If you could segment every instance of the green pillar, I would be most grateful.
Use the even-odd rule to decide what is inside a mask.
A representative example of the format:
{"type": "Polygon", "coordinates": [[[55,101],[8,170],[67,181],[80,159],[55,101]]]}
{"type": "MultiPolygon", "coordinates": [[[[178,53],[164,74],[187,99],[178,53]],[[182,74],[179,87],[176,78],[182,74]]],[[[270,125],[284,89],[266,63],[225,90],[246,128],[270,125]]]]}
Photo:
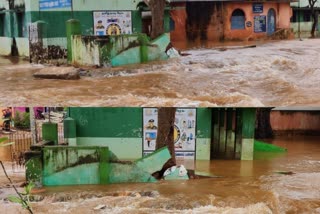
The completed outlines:
{"type": "Polygon", "coordinates": [[[77,145],[76,130],[76,125],[75,120],[69,117],[64,120],[64,137],[66,142],[68,142],[68,145],[71,146],[75,146],[77,145]]]}
{"type": "Polygon", "coordinates": [[[170,10],[165,10],[164,15],[164,28],[165,32],[170,32],[170,10]]]}
{"type": "Polygon", "coordinates": [[[72,63],[72,36],[75,35],[81,35],[81,25],[79,20],[73,19],[69,19],[71,20],[66,21],[66,25],[67,41],[67,56],[69,64],[71,61],[72,63]]]}
{"type": "Polygon", "coordinates": [[[141,63],[145,63],[148,62],[148,39],[146,35],[144,34],[140,34],[138,39],[140,43],[140,57],[141,63]]]}
{"type": "Polygon", "coordinates": [[[54,144],[57,145],[58,145],[58,124],[54,123],[43,123],[42,128],[42,139],[46,141],[54,141],[54,144]]]}
{"type": "Polygon", "coordinates": [[[14,13],[11,11],[9,11],[7,15],[8,15],[9,25],[9,37],[13,37],[11,38],[15,37],[14,29],[15,27],[14,17],[14,13]]]}
{"type": "Polygon", "coordinates": [[[108,147],[100,147],[99,150],[99,170],[100,180],[100,184],[108,184],[109,182],[110,167],[109,160],[109,151],[108,147]]]}
{"type": "Polygon", "coordinates": [[[241,160],[253,160],[254,144],[254,135],[255,127],[256,113],[256,109],[254,108],[243,108],[242,111],[242,141],[241,156],[241,160]]]}

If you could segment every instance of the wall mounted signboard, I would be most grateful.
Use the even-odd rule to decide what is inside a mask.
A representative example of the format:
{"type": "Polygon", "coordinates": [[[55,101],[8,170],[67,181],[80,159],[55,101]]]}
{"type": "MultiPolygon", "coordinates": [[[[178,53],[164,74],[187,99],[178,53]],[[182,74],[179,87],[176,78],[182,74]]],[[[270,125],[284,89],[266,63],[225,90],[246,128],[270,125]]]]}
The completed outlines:
{"type": "MultiPolygon", "coordinates": [[[[196,142],[195,136],[196,134],[196,109],[188,108],[178,108],[176,111],[175,125],[174,136],[175,149],[177,158],[188,159],[195,160],[196,142]]],[[[158,124],[158,108],[144,108],[143,111],[143,154],[145,155],[151,153],[155,150],[157,134],[158,124]]]]}
{"type": "Polygon", "coordinates": [[[253,3],[252,5],[253,13],[263,13],[263,4],[261,3],[253,3]]]}
{"type": "Polygon", "coordinates": [[[257,33],[266,32],[266,16],[254,16],[254,32],[257,33]]]}
{"type": "Polygon", "coordinates": [[[65,8],[69,8],[71,9],[72,4],[72,0],[39,0],[39,9],[42,10],[58,9],[65,8]]]}
{"type": "Polygon", "coordinates": [[[94,31],[95,35],[103,36],[104,35],[115,35],[128,34],[132,34],[132,18],[131,11],[95,11],[93,12],[94,22],[94,31]]]}

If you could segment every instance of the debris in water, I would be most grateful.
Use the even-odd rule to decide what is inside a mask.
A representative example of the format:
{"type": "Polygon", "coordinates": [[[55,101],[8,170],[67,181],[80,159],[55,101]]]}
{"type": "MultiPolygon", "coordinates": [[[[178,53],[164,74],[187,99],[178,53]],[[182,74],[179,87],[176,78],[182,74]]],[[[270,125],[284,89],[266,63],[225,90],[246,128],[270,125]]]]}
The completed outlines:
{"type": "Polygon", "coordinates": [[[296,174],[294,172],[290,171],[278,171],[274,173],[286,175],[291,175],[296,174]]]}
{"type": "Polygon", "coordinates": [[[35,73],[32,75],[36,78],[49,79],[55,79],[72,80],[76,80],[80,79],[79,70],[73,67],[46,67],[35,73]]]}
{"type": "Polygon", "coordinates": [[[106,208],[106,205],[99,205],[95,207],[94,210],[101,210],[106,208]]]}
{"type": "Polygon", "coordinates": [[[175,166],[172,167],[167,169],[164,173],[164,179],[167,180],[181,180],[179,179],[187,180],[189,179],[188,172],[184,166],[182,165],[177,167],[175,166]]]}

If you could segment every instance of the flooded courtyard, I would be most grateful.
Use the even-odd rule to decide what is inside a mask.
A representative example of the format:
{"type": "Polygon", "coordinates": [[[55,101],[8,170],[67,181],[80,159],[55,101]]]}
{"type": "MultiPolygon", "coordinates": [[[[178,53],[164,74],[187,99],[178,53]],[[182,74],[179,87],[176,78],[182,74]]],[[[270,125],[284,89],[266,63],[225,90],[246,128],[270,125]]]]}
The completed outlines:
{"type": "Polygon", "coordinates": [[[41,106],[175,106],[183,107],[194,106],[248,106],[252,107],[269,106],[320,106],[320,89],[319,85],[320,79],[320,39],[307,39],[303,41],[296,40],[257,44],[256,47],[244,48],[243,45],[190,50],[183,52],[189,55],[167,61],[147,64],[116,68],[81,68],[81,80],[61,80],[35,79],[32,74],[46,67],[41,65],[33,65],[26,61],[19,61],[8,58],[0,58],[1,93],[0,100],[1,105],[20,106],[36,105],[41,106]]]}
{"type": "MultiPolygon", "coordinates": [[[[256,153],[254,161],[223,160],[201,161],[196,161],[196,173],[213,176],[210,178],[197,179],[186,181],[161,181],[157,183],[139,184],[129,184],[97,186],[48,187],[44,193],[38,193],[39,202],[31,203],[35,213],[61,213],[65,212],[72,213],[133,213],[320,213],[320,178],[319,137],[305,137],[295,136],[293,137],[277,138],[269,141],[274,144],[288,149],[288,153],[256,153]],[[104,209],[95,210],[100,204],[104,209]],[[146,196],[146,192],[152,193],[146,196]]],[[[4,200],[8,194],[13,194],[12,188],[5,186],[8,182],[1,170],[0,175],[1,184],[0,193],[0,200],[1,208],[4,213],[28,213],[15,204],[9,203],[4,200]]],[[[13,173],[8,165],[9,174],[16,183],[24,182],[24,172],[13,173]]]]}

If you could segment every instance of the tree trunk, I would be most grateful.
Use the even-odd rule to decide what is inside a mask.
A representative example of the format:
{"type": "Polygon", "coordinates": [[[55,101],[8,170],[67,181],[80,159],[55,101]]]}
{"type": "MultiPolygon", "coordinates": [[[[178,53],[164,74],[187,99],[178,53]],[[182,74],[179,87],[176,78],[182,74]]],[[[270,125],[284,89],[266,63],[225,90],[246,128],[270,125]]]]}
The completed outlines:
{"type": "Polygon", "coordinates": [[[156,149],[159,149],[163,147],[168,146],[172,159],[174,163],[176,162],[175,158],[174,137],[174,130],[175,116],[176,108],[172,107],[168,108],[158,108],[158,133],[156,141],[156,149]]]}
{"type": "Polygon", "coordinates": [[[274,138],[273,137],[273,133],[272,128],[270,122],[270,118],[271,108],[261,108],[257,109],[256,123],[255,138],[260,139],[274,138]]]}
{"type": "Polygon", "coordinates": [[[314,8],[312,11],[312,16],[313,22],[311,32],[311,37],[314,38],[315,38],[315,33],[316,27],[318,24],[318,11],[314,11],[314,8]]]}
{"type": "Polygon", "coordinates": [[[164,33],[164,13],[166,4],[166,0],[145,0],[145,2],[148,6],[151,12],[152,16],[152,21],[151,38],[154,39],[164,33]]]}
{"type": "Polygon", "coordinates": [[[175,151],[174,144],[174,130],[175,116],[176,108],[172,107],[168,108],[158,108],[158,127],[156,143],[156,149],[159,149],[168,146],[169,152],[170,150],[171,157],[164,165],[161,170],[154,173],[153,174],[154,178],[160,179],[162,178],[165,171],[169,168],[176,165],[175,151]]]}

